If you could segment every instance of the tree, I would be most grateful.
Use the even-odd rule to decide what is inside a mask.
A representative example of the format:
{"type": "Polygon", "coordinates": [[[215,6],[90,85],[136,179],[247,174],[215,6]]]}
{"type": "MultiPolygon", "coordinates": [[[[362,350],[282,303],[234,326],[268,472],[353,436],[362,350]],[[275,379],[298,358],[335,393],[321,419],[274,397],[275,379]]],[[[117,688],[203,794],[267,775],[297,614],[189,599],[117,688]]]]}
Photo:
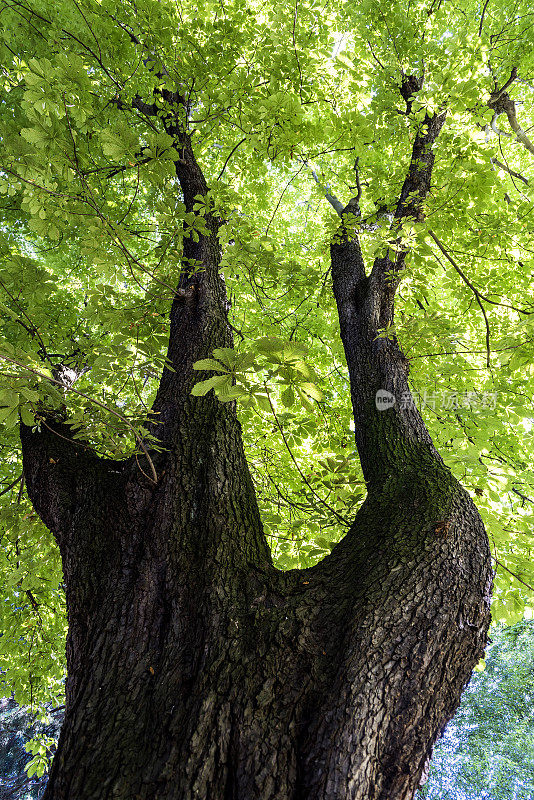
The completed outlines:
{"type": "Polygon", "coordinates": [[[47,533],[26,506],[24,490],[60,549],[68,617],[65,719],[45,798],[348,798],[402,800],[414,796],[439,731],[452,714],[486,642],[492,572],[488,540],[474,502],[438,452],[408,386],[409,352],[412,362],[437,341],[447,345],[412,373],[412,380],[449,392],[450,420],[434,409],[433,437],[447,449],[449,463],[484,503],[489,520],[502,510],[492,486],[498,480],[513,498],[508,517],[493,526],[503,614],[522,614],[530,582],[528,552],[530,429],[508,430],[526,415],[521,406],[531,349],[529,178],[528,110],[519,123],[513,92],[532,98],[526,7],[371,2],[357,10],[305,2],[294,6],[202,3],[13,0],[2,3],[4,84],[2,99],[3,259],[3,416],[8,447],[20,420],[23,478],[11,453],[6,460],[6,510],[8,594],[2,650],[14,660],[13,680],[32,697],[61,679],[56,646],[62,579],[53,567],[40,572],[43,552],[54,553],[47,533]],[[347,457],[349,393],[361,473],[347,457]],[[252,467],[265,460],[254,490],[235,403],[247,428],[252,467]],[[265,519],[282,566],[301,566],[284,572],[274,566],[257,500],[270,509],[265,519]],[[495,414],[490,398],[511,390],[509,417],[495,414]],[[469,391],[472,413],[450,397],[453,378],[456,392],[469,391]],[[316,196],[328,199],[336,214],[313,208],[316,196]],[[276,437],[285,456],[273,457],[269,439],[276,437]],[[402,293],[396,333],[393,298],[402,293]],[[505,133],[511,137],[512,155],[501,152],[505,133]],[[342,342],[347,370],[336,363],[342,342]],[[457,304],[465,317],[458,337],[457,304]],[[335,305],[326,290],[330,271],[335,305]],[[320,373],[340,372],[329,384],[320,373]]]}
{"type": "Polygon", "coordinates": [[[486,669],[478,673],[463,696],[461,706],[436,750],[424,796],[430,798],[465,798],[476,800],[490,797],[495,800],[513,797],[517,800],[531,800],[534,789],[534,754],[532,742],[533,715],[531,702],[533,685],[533,626],[531,621],[492,631],[486,669]]]}
{"type": "Polygon", "coordinates": [[[58,736],[61,719],[61,709],[51,710],[49,724],[45,725],[35,719],[11,699],[4,698],[0,703],[0,762],[1,766],[0,793],[1,800],[37,800],[42,794],[46,784],[46,765],[51,751],[58,736]]]}

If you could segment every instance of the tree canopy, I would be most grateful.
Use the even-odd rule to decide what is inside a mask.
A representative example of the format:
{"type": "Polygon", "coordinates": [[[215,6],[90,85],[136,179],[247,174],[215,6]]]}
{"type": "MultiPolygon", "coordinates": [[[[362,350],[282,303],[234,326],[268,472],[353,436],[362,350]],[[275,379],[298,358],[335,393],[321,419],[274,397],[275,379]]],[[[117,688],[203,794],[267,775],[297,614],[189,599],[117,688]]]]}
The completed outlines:
{"type": "Polygon", "coordinates": [[[139,469],[153,477],[147,420],[165,358],[168,318],[185,240],[196,241],[211,210],[222,220],[219,235],[236,347],[208,353],[198,368],[213,374],[192,391],[215,391],[222,403],[236,401],[265,525],[278,567],[311,566],[343,536],[366,489],[353,443],[347,373],[329,281],[328,248],[339,225],[339,211],[359,232],[365,258],[389,249],[407,253],[393,330],[410,362],[411,386],[438,450],[476,500],[490,536],[496,572],[494,619],[513,622],[532,612],[531,536],[534,494],[532,400],[534,382],[533,209],[534,40],[529,2],[369,0],[359,5],[297,0],[294,5],[238,0],[232,3],[153,0],[102,2],[95,0],[2,0],[0,154],[0,373],[2,574],[0,665],[5,682],[25,704],[62,695],[64,624],[61,566],[53,539],[26,499],[18,433],[19,421],[39,430],[52,409],[103,457],[137,456],[139,469]],[[414,131],[432,114],[446,115],[424,214],[404,220],[401,232],[388,224],[410,160],[414,131]],[[180,95],[193,148],[210,188],[188,212],[174,169],[181,156],[163,125],[166,95],[180,95]],[[344,208],[357,195],[360,207],[344,208]]]}

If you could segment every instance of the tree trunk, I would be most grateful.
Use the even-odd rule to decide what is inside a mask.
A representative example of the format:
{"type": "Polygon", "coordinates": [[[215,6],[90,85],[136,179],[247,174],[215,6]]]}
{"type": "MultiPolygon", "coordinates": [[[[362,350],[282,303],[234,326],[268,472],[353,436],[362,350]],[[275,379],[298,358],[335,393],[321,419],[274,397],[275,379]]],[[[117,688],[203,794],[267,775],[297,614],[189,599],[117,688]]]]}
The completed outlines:
{"type": "MultiPolygon", "coordinates": [[[[369,496],[347,537],[324,562],[309,570],[279,573],[270,565],[246,468],[242,461],[237,423],[227,426],[226,441],[207,425],[201,413],[192,436],[185,430],[181,460],[165,473],[157,490],[132,478],[132,467],[105,477],[106,490],[86,491],[81,485],[73,492],[70,540],[61,539],[69,617],[67,705],[65,721],[45,800],[187,800],[191,798],[285,800],[404,800],[412,797],[436,735],[454,711],[474,663],[482,654],[488,614],[489,575],[484,531],[470,500],[442,466],[415,455],[403,481],[369,496]],[[235,453],[222,455],[229,444],[235,453]]],[[[84,464],[84,475],[98,485],[100,463],[84,464]]],[[[58,457],[51,435],[42,460],[58,457]]]]}
{"type": "MultiPolygon", "coordinates": [[[[82,443],[71,441],[68,429],[50,420],[41,434],[21,429],[28,491],[38,512],[56,536],[62,553],[68,610],[66,715],[44,800],[409,800],[414,794],[436,737],[458,705],[460,694],[485,646],[491,583],[487,537],[473,503],[439,458],[415,406],[378,411],[374,398],[379,388],[399,396],[408,392],[406,362],[395,340],[376,337],[379,328],[392,319],[393,287],[388,274],[402,266],[402,258],[378,260],[367,278],[357,240],[341,230],[332,250],[332,275],[351,380],[357,442],[369,494],[346,537],[323,562],[308,570],[281,573],[272,567],[233,405],[191,396],[192,364],[218,346],[231,346],[223,284],[218,276],[217,220],[207,217],[208,233],[197,242],[185,239],[183,273],[172,309],[169,354],[175,371],[165,370],[154,408],[159,423],[153,427],[166,450],[153,456],[158,476],[157,485],[140,471],[136,460],[113,462],[97,459],[82,443]],[[203,270],[190,270],[191,259],[203,270]]],[[[415,192],[427,193],[433,159],[427,151],[443,124],[429,124],[417,138],[398,218],[413,212],[415,192]]],[[[182,130],[179,176],[188,209],[197,194],[206,194],[206,185],[182,130]]]]}

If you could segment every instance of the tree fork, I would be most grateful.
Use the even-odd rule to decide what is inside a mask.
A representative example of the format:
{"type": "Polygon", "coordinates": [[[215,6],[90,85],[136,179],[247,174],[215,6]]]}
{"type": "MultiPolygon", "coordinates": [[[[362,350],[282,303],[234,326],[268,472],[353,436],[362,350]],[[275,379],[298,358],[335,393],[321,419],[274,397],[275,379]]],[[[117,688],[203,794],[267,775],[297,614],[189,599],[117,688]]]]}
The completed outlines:
{"type": "MultiPolygon", "coordinates": [[[[94,458],[57,426],[45,434],[22,432],[29,497],[58,540],[63,558],[69,620],[66,715],[44,800],[378,800],[411,800],[437,734],[457,706],[462,689],[483,650],[488,622],[491,579],[487,538],[473,503],[439,458],[416,408],[376,410],[375,391],[408,392],[406,362],[395,339],[377,338],[381,324],[392,319],[394,290],[387,274],[401,268],[404,257],[377,259],[368,278],[357,239],[342,229],[332,248],[332,275],[350,377],[358,448],[369,493],[346,537],[323,562],[305,571],[278,572],[271,563],[233,405],[191,396],[193,362],[219,346],[231,346],[224,287],[218,273],[217,221],[207,214],[207,234],[184,239],[184,266],[172,308],[168,360],[154,406],[157,422],[152,428],[166,449],[155,455],[160,479],[155,487],[138,470],[134,460],[114,462],[94,458]]],[[[399,202],[397,220],[420,210],[429,187],[433,158],[430,150],[441,126],[431,120],[416,137],[408,178],[411,187],[399,202]]],[[[177,128],[182,153],[175,167],[188,208],[208,188],[182,128],[177,128]]]]}

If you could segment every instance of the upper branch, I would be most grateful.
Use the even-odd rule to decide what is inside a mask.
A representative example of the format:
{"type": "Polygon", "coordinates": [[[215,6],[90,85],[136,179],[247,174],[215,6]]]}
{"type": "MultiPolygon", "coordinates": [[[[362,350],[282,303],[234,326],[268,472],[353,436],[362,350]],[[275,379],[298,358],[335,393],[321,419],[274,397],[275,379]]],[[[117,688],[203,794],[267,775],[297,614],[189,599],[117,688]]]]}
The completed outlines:
{"type": "Polygon", "coordinates": [[[514,100],[510,97],[507,90],[518,78],[518,68],[514,66],[511,71],[510,77],[501,88],[497,88],[493,91],[487,104],[489,108],[493,110],[494,114],[491,123],[492,130],[499,135],[510,136],[512,135],[497,128],[496,121],[497,117],[502,114],[506,114],[511,128],[516,135],[516,139],[534,156],[534,144],[530,139],[519,123],[514,100]]]}
{"type": "MultiPolygon", "coordinates": [[[[427,114],[417,133],[413,144],[409,167],[396,207],[392,227],[393,233],[400,233],[404,220],[422,221],[424,217],[423,205],[430,189],[432,173],[435,159],[433,147],[443,127],[446,116],[446,110],[431,116],[427,114]]],[[[371,291],[373,295],[373,322],[377,329],[387,328],[393,321],[393,306],[394,298],[408,250],[398,240],[395,253],[391,253],[389,249],[385,255],[375,260],[371,275],[371,291]]]]}
{"type": "Polygon", "coordinates": [[[341,218],[344,208],[343,203],[330,191],[330,187],[322,184],[314,167],[306,161],[303,162],[308,166],[315,181],[324,194],[325,198],[332,206],[341,218]]]}
{"type": "MultiPolygon", "coordinates": [[[[193,383],[202,376],[193,371],[193,364],[218,347],[231,347],[233,343],[232,332],[227,320],[228,305],[224,283],[219,273],[220,251],[218,232],[221,222],[210,207],[208,184],[194,153],[188,128],[188,100],[184,93],[156,87],[154,91],[154,103],[149,103],[138,97],[132,101],[133,108],[159,126],[173,139],[173,146],[178,154],[174,161],[175,171],[183,196],[186,212],[193,213],[195,204],[200,198],[205,198],[205,213],[202,218],[203,230],[193,230],[184,222],[181,268],[170,314],[170,333],[167,357],[171,368],[164,368],[159,388],[152,410],[158,420],[152,431],[163,441],[169,443],[178,435],[180,424],[184,424],[184,414],[194,414],[190,394],[193,383]]],[[[222,415],[231,413],[216,403],[214,413],[222,415]]]]}
{"type": "MultiPolygon", "coordinates": [[[[408,219],[423,220],[423,205],[430,189],[434,159],[433,146],[443,126],[446,113],[426,116],[415,136],[409,166],[393,215],[392,234],[396,240],[394,252],[390,246],[384,256],[375,259],[371,273],[367,276],[357,235],[344,223],[331,246],[333,288],[338,310],[341,332],[350,378],[356,441],[363,471],[369,487],[381,487],[393,476],[407,474],[410,455],[414,450],[413,463],[420,463],[421,458],[429,459],[428,463],[441,462],[409,391],[408,380],[408,362],[401,351],[394,334],[383,335],[383,329],[388,329],[393,322],[394,297],[407,252],[400,237],[403,222],[408,219]],[[379,401],[382,397],[388,402],[381,407],[379,401]]],[[[411,104],[411,91],[420,87],[420,83],[412,81],[403,94],[407,105],[411,104]]]]}
{"type": "Polygon", "coordinates": [[[516,111],[515,102],[505,93],[503,97],[501,97],[501,103],[507,116],[510,126],[516,135],[517,140],[534,156],[534,144],[527,135],[520,125],[516,115],[516,111]]]}

